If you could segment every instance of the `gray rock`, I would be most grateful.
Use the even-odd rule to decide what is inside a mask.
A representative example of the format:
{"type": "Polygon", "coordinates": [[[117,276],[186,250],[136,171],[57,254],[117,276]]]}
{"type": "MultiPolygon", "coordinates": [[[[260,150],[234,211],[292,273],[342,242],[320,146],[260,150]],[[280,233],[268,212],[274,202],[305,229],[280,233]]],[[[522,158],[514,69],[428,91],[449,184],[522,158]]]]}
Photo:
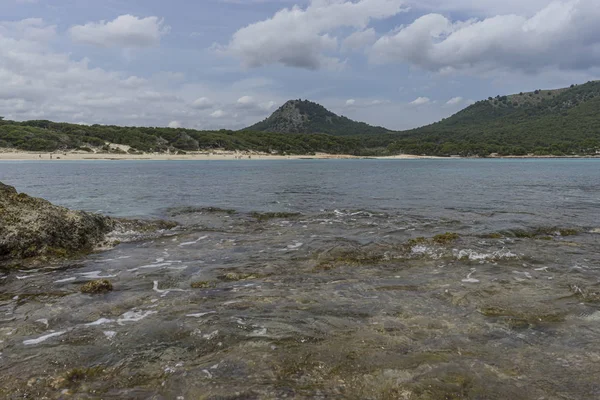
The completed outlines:
{"type": "Polygon", "coordinates": [[[134,229],[142,231],[173,228],[175,224],[162,221],[146,222],[121,220],[81,211],[75,211],[62,207],[54,205],[43,199],[31,197],[25,194],[16,192],[15,188],[4,184],[0,182],[0,263],[13,262],[17,260],[28,259],[37,257],[56,258],[66,258],[88,253],[100,246],[106,246],[105,239],[110,232],[121,229],[134,229]]]}

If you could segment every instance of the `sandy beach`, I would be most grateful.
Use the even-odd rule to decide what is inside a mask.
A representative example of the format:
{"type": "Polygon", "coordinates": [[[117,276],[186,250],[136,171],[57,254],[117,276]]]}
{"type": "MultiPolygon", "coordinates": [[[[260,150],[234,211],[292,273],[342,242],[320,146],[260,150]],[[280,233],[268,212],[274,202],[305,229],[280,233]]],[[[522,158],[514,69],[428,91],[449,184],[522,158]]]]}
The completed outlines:
{"type": "Polygon", "coordinates": [[[61,161],[102,160],[222,160],[287,160],[310,159],[365,159],[369,158],[386,159],[426,159],[438,157],[407,155],[400,155],[388,157],[368,157],[320,153],[313,155],[275,155],[263,153],[247,153],[222,151],[204,152],[190,152],[184,155],[180,154],[151,153],[141,154],[97,153],[79,152],[75,151],[47,153],[16,151],[8,149],[0,150],[0,161],[40,161],[57,160],[61,161]]]}

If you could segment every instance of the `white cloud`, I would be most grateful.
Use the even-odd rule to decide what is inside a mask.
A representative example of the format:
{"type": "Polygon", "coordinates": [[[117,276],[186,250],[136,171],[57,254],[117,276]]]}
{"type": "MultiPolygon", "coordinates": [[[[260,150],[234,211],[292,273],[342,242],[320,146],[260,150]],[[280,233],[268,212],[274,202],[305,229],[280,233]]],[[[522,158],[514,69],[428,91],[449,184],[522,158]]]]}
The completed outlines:
{"type": "Polygon", "coordinates": [[[213,108],[214,104],[209,98],[205,97],[201,97],[197,99],[192,103],[192,107],[196,109],[203,110],[213,108]]]}
{"type": "Polygon", "coordinates": [[[48,42],[56,37],[56,25],[46,25],[43,20],[39,18],[31,18],[18,21],[5,21],[0,24],[0,35],[7,37],[26,40],[36,42],[48,42]]]}
{"type": "Polygon", "coordinates": [[[48,119],[56,121],[145,126],[164,126],[175,120],[183,126],[207,129],[240,128],[256,122],[275,104],[271,99],[284,100],[259,88],[240,91],[240,81],[229,84],[210,82],[187,83],[183,74],[166,71],[145,77],[96,67],[89,59],[75,59],[73,55],[53,50],[53,42],[44,41],[36,32],[54,32],[55,28],[38,19],[13,22],[0,22],[0,106],[0,115],[11,120],[48,119]],[[256,109],[237,109],[237,99],[244,93],[251,93],[256,100],[256,109]],[[209,115],[218,104],[220,111],[213,116],[209,115]],[[206,97],[198,99],[198,93],[204,93],[206,97]],[[228,118],[219,119],[227,114],[228,118]]]}
{"type": "Polygon", "coordinates": [[[453,105],[457,105],[463,103],[464,99],[461,97],[454,97],[446,102],[446,105],[453,106],[453,105]]]}
{"type": "Polygon", "coordinates": [[[439,14],[424,15],[409,25],[379,39],[372,48],[371,59],[376,62],[396,62],[409,63],[427,70],[444,72],[461,71],[485,71],[507,69],[534,72],[550,67],[561,69],[584,70],[598,65],[600,57],[600,10],[596,0],[570,0],[553,2],[530,18],[517,15],[507,15],[491,17],[483,20],[473,20],[454,22],[439,14]]]}
{"type": "Polygon", "coordinates": [[[408,4],[412,9],[443,11],[455,11],[472,14],[491,16],[502,14],[508,14],[531,15],[554,1],[555,0],[504,0],[500,1],[496,0],[408,0],[408,4]]]}
{"type": "Polygon", "coordinates": [[[240,108],[253,108],[255,105],[255,101],[253,97],[249,96],[242,96],[244,97],[240,97],[237,101],[237,106],[240,108]]]}
{"type": "Polygon", "coordinates": [[[227,115],[223,110],[219,109],[210,114],[211,117],[216,118],[221,118],[227,115]]]}
{"type": "Polygon", "coordinates": [[[169,128],[180,128],[182,127],[182,123],[179,121],[171,121],[168,125],[169,128]]]}
{"type": "Polygon", "coordinates": [[[122,47],[129,48],[154,46],[159,44],[161,37],[169,32],[170,27],[164,24],[164,21],[155,16],[141,18],[130,15],[122,15],[111,21],[90,22],[84,25],[79,25],[71,27],[69,31],[72,39],[77,42],[103,47],[122,47]]]}
{"type": "Polygon", "coordinates": [[[361,31],[357,31],[345,38],[342,44],[342,50],[346,51],[353,50],[358,50],[371,45],[377,40],[377,34],[373,28],[369,28],[361,31]]]}
{"type": "Polygon", "coordinates": [[[280,64],[285,66],[312,69],[340,67],[341,61],[330,55],[338,49],[338,41],[332,32],[343,27],[352,27],[362,30],[366,28],[371,20],[386,18],[401,13],[404,0],[360,0],[356,2],[340,0],[313,0],[304,10],[298,6],[280,10],[272,18],[252,24],[237,31],[227,46],[217,48],[221,51],[241,59],[245,67],[257,67],[274,64],[280,64]]]}
{"type": "Polygon", "coordinates": [[[354,99],[348,99],[346,102],[346,106],[352,106],[356,104],[356,100],[354,99]]]}
{"type": "Polygon", "coordinates": [[[411,102],[409,103],[412,105],[418,106],[427,104],[431,102],[431,100],[427,97],[418,97],[418,98],[411,102]]]}

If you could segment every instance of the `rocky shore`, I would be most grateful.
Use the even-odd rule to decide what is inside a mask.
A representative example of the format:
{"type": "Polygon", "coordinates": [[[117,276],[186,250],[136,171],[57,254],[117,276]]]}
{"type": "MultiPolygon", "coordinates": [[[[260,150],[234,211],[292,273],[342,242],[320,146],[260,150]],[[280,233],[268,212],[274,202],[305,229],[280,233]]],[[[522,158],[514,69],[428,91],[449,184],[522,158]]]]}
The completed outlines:
{"type": "Polygon", "coordinates": [[[119,234],[125,232],[148,232],[153,230],[168,229],[175,227],[173,222],[159,221],[148,222],[144,221],[115,219],[105,216],[79,211],[75,211],[55,205],[43,199],[31,197],[23,193],[18,193],[16,189],[0,182],[0,265],[6,266],[26,260],[33,263],[41,259],[45,261],[57,258],[66,258],[89,253],[98,248],[109,247],[118,242],[119,234]]]}

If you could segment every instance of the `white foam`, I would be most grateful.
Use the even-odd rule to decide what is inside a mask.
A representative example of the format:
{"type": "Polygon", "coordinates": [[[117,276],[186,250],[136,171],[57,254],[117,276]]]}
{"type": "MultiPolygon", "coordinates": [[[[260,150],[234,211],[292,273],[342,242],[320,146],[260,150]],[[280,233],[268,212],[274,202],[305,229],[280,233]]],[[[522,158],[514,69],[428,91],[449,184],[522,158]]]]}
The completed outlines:
{"type": "Polygon", "coordinates": [[[425,254],[427,253],[429,249],[425,246],[421,245],[416,245],[412,247],[411,252],[414,254],[425,254]]]}
{"type": "Polygon", "coordinates": [[[477,271],[474,269],[472,269],[470,273],[467,275],[466,279],[463,279],[462,282],[467,283],[477,283],[481,282],[477,279],[473,278],[470,277],[477,271]]]}
{"type": "Polygon", "coordinates": [[[66,333],[68,331],[59,331],[61,332],[56,332],[45,335],[40,337],[36,339],[32,339],[23,341],[24,346],[25,345],[33,345],[41,343],[49,339],[60,336],[66,333]]]}
{"type": "Polygon", "coordinates": [[[218,336],[219,332],[220,331],[216,330],[208,334],[203,335],[203,338],[207,340],[211,340],[218,336]]]}
{"type": "Polygon", "coordinates": [[[74,277],[70,277],[68,278],[63,279],[55,281],[53,282],[55,283],[63,283],[75,281],[78,278],[74,277]]]}
{"type": "Polygon", "coordinates": [[[198,313],[192,314],[188,314],[186,315],[187,317],[200,318],[207,315],[212,314],[216,314],[216,311],[211,311],[209,312],[198,313]]]}
{"type": "Polygon", "coordinates": [[[113,331],[103,331],[103,333],[106,337],[107,339],[111,340],[116,336],[117,332],[113,331]]]}
{"type": "Polygon", "coordinates": [[[18,280],[22,280],[38,276],[40,276],[43,274],[31,274],[33,275],[20,276],[16,276],[16,277],[18,280]]]}
{"type": "Polygon", "coordinates": [[[93,326],[97,326],[114,322],[114,320],[103,318],[101,318],[91,323],[85,324],[84,326],[88,327],[93,326]]]}
{"type": "Polygon", "coordinates": [[[167,267],[168,270],[172,270],[179,271],[184,270],[188,268],[188,266],[184,266],[178,267],[170,266],[172,267],[167,267]]]}
{"type": "Polygon", "coordinates": [[[254,330],[251,334],[251,336],[259,336],[257,337],[265,336],[267,333],[267,329],[263,327],[263,328],[258,329],[254,330]]]}
{"type": "Polygon", "coordinates": [[[34,322],[38,322],[44,324],[46,327],[47,328],[49,327],[49,323],[48,319],[39,319],[34,322]]]}
{"type": "Polygon", "coordinates": [[[171,292],[186,292],[187,290],[176,288],[162,290],[158,288],[159,281],[153,281],[153,290],[156,292],[161,294],[161,297],[163,297],[167,295],[171,292]]]}
{"type": "Polygon", "coordinates": [[[503,249],[490,253],[480,253],[471,249],[464,249],[459,251],[455,249],[453,251],[455,257],[459,259],[466,258],[471,261],[485,261],[490,260],[509,259],[516,258],[519,256],[504,248],[503,249]]]}
{"type": "Polygon", "coordinates": [[[287,249],[290,250],[294,250],[299,248],[304,245],[302,244],[304,243],[298,242],[293,243],[295,244],[287,245],[287,249]]]}
{"type": "Polygon", "coordinates": [[[203,236],[194,241],[188,242],[186,242],[179,244],[179,247],[182,247],[192,245],[197,243],[208,238],[208,236],[203,236]]]}
{"type": "Polygon", "coordinates": [[[78,274],[84,277],[84,278],[93,279],[97,279],[112,278],[117,276],[115,275],[111,275],[101,276],[102,271],[92,271],[90,272],[80,273],[78,274]]]}
{"type": "Polygon", "coordinates": [[[523,275],[527,278],[529,279],[533,279],[533,278],[529,272],[513,271],[514,274],[523,275]]]}
{"type": "Polygon", "coordinates": [[[129,311],[125,313],[120,317],[122,318],[117,319],[117,324],[122,325],[128,322],[137,322],[149,316],[150,315],[158,313],[155,311],[143,311],[139,310],[141,311],[129,311]]]}
{"type": "Polygon", "coordinates": [[[170,266],[175,263],[179,263],[182,261],[172,261],[168,262],[158,263],[144,265],[131,269],[126,270],[129,272],[134,272],[141,269],[151,269],[163,267],[168,266],[170,266]]]}

